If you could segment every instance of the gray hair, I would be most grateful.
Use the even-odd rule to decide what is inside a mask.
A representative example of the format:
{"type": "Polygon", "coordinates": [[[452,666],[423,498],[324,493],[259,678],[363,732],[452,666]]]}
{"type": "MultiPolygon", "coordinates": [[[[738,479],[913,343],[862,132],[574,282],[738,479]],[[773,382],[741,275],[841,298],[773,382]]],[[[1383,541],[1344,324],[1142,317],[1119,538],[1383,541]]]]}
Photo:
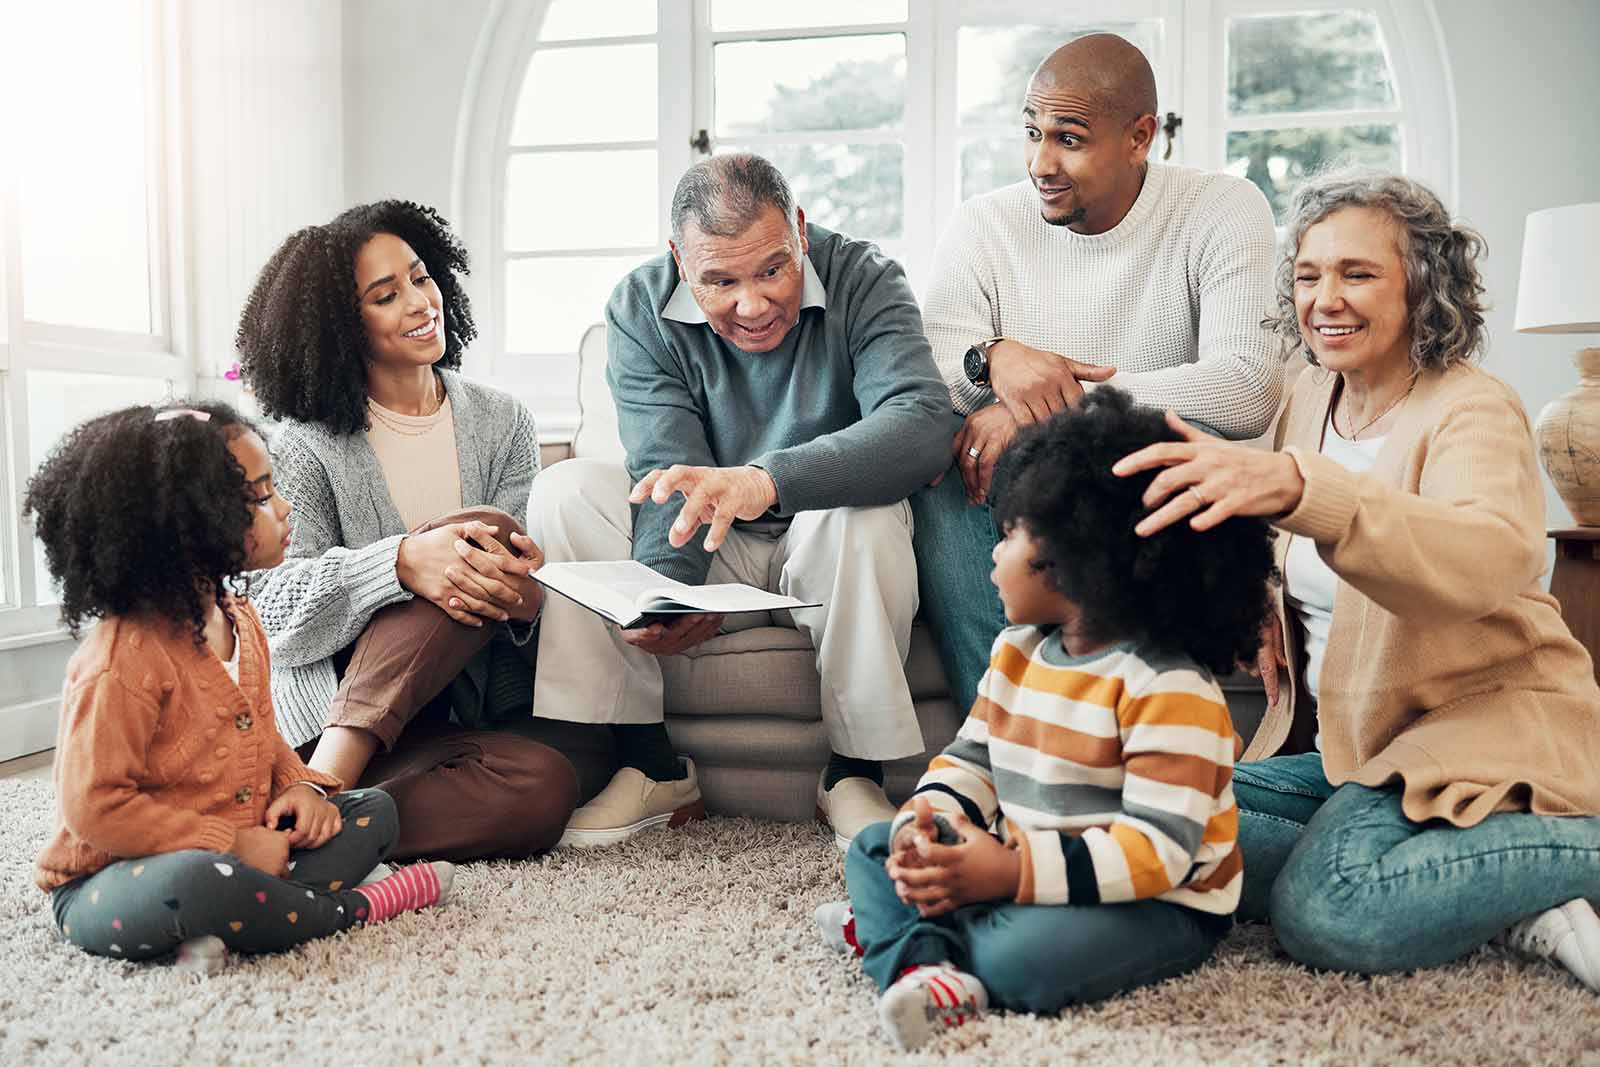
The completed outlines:
{"type": "Polygon", "coordinates": [[[769,161],[754,154],[737,153],[710,157],[691,166],[679,180],[672,199],[670,220],[672,241],[681,245],[685,223],[692,220],[700,231],[711,236],[733,237],[744,232],[767,205],[777,207],[793,227],[797,221],[795,200],[790,185],[780,171],[769,161]]]}
{"type": "Polygon", "coordinates": [[[1294,299],[1294,265],[1302,238],[1309,228],[1346,206],[1380,209],[1392,218],[1400,235],[1400,255],[1405,272],[1413,370],[1440,369],[1481,355],[1485,340],[1483,286],[1476,260],[1486,251],[1486,242],[1476,230],[1453,222],[1447,209],[1432,191],[1410,178],[1368,168],[1342,168],[1311,176],[1295,190],[1286,222],[1286,245],[1276,273],[1276,308],[1261,324],[1286,340],[1291,353],[1297,351],[1312,365],[1318,364],[1299,331],[1294,299]]]}

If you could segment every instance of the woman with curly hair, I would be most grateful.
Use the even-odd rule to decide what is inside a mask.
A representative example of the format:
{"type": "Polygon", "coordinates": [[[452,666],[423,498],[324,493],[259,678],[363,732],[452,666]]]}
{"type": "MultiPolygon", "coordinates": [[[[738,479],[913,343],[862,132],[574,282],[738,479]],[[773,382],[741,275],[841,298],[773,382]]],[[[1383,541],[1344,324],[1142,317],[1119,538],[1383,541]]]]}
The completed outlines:
{"type": "Polygon", "coordinates": [[[274,440],[281,491],[294,505],[294,543],[285,562],[256,577],[258,605],[274,650],[273,694],[290,741],[308,754],[310,765],[347,781],[383,787],[395,797],[402,822],[396,855],[459,858],[532,854],[556,843],[578,799],[578,782],[570,761],[549,746],[511,731],[513,716],[531,724],[531,664],[543,594],[529,575],[543,560],[523,526],[539,455],[533,420],[520,401],[457,374],[464,348],[477,333],[460,276],[468,271],[465,251],[435,211],[407,202],[385,201],[358,207],[290,236],[266,264],[245,306],[237,336],[242,371],[268,414],[283,420],[274,440]]]}
{"type": "Polygon", "coordinates": [[[63,936],[92,954],[142,961],[177,951],[181,965],[210,974],[223,967],[228,950],[274,951],[443,900],[454,876],[449,863],[420,864],[371,883],[356,884],[388,855],[397,834],[395,803],[380,789],[340,792],[340,780],[307,768],[277,731],[269,691],[266,635],[251,603],[232,588],[242,572],[278,564],[289,542],[289,506],[276,492],[267,448],[253,428],[225,404],[192,403],[161,408],[135,406],[94,419],[71,432],[30,482],[25,502],[62,593],[62,617],[76,636],[85,618],[99,619],[68,664],[56,752],[57,831],[38,857],[35,872],[63,936]]]}
{"type": "Polygon", "coordinates": [[[882,993],[878,1010],[888,1038],[903,1051],[919,1047],[941,1029],[992,1007],[1049,1014],[1192,970],[1207,959],[1231,924],[1242,881],[1230,774],[1237,743],[1225,700],[1214,676],[1255,655],[1269,608],[1267,584],[1273,568],[1270,530],[1263,521],[1240,517],[1206,536],[1181,526],[1145,540],[1132,532],[1147,479],[1119,479],[1110,473],[1114,460],[1150,442],[1181,440],[1156,410],[1139,407],[1122,391],[1103,387],[1073,409],[1022,435],[1003,460],[996,514],[1004,535],[993,551],[993,580],[1010,624],[997,638],[969,718],[894,821],[871,826],[856,837],[845,863],[851,902],[823,905],[816,921],[836,948],[856,947],[882,993]]]}
{"type": "Polygon", "coordinates": [[[1529,422],[1514,390],[1471,364],[1483,344],[1479,235],[1453,222],[1436,195],[1403,177],[1355,170],[1309,180],[1294,196],[1272,327],[1295,343],[1314,368],[1301,375],[1277,431],[1277,451],[1267,453],[1185,432],[1186,443],[1154,445],[1118,462],[1122,476],[1160,470],[1146,493],[1142,536],[1183,524],[1204,532],[1235,515],[1265,516],[1283,533],[1276,553],[1286,581],[1261,661],[1271,706],[1235,775],[1246,876],[1240,916],[1270,919],[1289,954],[1312,966],[1368,974],[1442,965],[1505,933],[1512,948],[1558,961],[1593,990],[1600,985],[1600,818],[1600,698],[1590,657],[1571,635],[1539,580],[1546,561],[1542,495],[1529,422]]]}

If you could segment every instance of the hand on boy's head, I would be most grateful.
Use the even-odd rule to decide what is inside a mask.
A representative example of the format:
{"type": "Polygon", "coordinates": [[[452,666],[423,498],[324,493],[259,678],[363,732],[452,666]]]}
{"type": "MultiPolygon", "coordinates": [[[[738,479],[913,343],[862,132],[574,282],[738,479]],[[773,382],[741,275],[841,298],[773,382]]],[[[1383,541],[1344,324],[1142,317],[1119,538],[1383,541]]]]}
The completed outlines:
{"type": "Polygon", "coordinates": [[[285,816],[293,820],[293,827],[286,832],[287,846],[305,849],[319,848],[339,833],[342,828],[342,820],[337,807],[308,785],[297,784],[284,791],[270,804],[263,819],[264,827],[275,831],[285,816]]]}
{"type": "Polygon", "coordinates": [[[1293,457],[1215,438],[1187,424],[1175,412],[1167,411],[1166,422],[1182,440],[1153,443],[1122,458],[1112,465],[1112,474],[1123,478],[1150,470],[1158,471],[1142,497],[1148,513],[1134,528],[1139,537],[1147,537],[1186,518],[1196,532],[1212,529],[1233,515],[1271,517],[1285,514],[1299,505],[1305,485],[1293,457]]]}

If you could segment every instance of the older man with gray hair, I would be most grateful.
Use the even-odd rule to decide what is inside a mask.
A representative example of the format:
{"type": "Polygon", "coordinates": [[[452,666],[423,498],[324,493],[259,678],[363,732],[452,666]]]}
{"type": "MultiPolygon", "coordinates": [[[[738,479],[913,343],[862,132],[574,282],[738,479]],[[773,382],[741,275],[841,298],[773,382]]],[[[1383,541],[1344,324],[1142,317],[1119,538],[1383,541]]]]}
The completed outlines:
{"type": "MultiPolygon", "coordinates": [[[[672,203],[670,252],[638,267],[617,286],[606,307],[609,382],[627,455],[626,468],[575,459],[546,469],[536,481],[530,512],[549,561],[634,559],[685,583],[742,581],[823,605],[792,611],[793,624],[812,641],[821,678],[822,710],[832,754],[818,785],[817,802],[843,848],[860,828],[895,814],[882,791],[882,761],[919,754],[924,747],[903,668],[918,596],[908,496],[948,464],[948,442],[957,425],[903,269],[873,246],[807,223],[780,171],[758,155],[736,154],[702,160],[682,176],[672,203]]],[[[606,845],[653,826],[679,824],[703,810],[693,764],[674,755],[663,722],[663,682],[657,657],[680,653],[719,632],[721,617],[696,614],[623,631],[559,596],[546,601],[535,686],[534,715],[611,724],[622,766],[605,790],[572,817],[564,843],[606,845]]]]}

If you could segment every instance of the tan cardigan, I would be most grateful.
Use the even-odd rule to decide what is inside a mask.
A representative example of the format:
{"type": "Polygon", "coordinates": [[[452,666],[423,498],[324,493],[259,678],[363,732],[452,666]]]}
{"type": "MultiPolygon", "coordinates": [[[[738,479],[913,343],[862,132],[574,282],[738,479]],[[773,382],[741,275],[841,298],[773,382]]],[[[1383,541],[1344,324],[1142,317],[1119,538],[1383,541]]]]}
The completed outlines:
{"type": "Polygon", "coordinates": [[[300,781],[315,782],[331,792],[341,786],[336,778],[308,769],[278,733],[270,697],[267,637],[252,605],[241,599],[231,601],[239,645],[239,683],[208,647],[196,645],[192,628],[157,619],[109,616],[91,630],[68,664],[55,760],[58,829],[36,859],[35,882],[47,891],[122,859],[187,849],[230,850],[236,831],[261,825],[271,799],[300,781]]]}
{"type": "MultiPolygon", "coordinates": [[[[1276,446],[1292,454],[1306,482],[1300,506],[1274,524],[1289,535],[1310,537],[1339,580],[1322,670],[1317,720],[1328,781],[1380,786],[1398,779],[1404,782],[1403,812],[1415,822],[1438,817],[1468,827],[1495,811],[1528,810],[1541,814],[1600,814],[1600,696],[1589,655],[1569,633],[1555,600],[1539,586],[1546,559],[1542,488],[1528,418],[1516,394],[1501,381],[1470,365],[1421,375],[1368,474],[1355,474],[1319,453],[1337,376],[1315,368],[1301,374],[1279,425],[1276,446]]],[[[1269,710],[1243,759],[1263,759],[1281,749],[1290,733],[1297,697],[1292,676],[1277,707],[1269,710]]],[[[1289,624],[1280,589],[1276,600],[1292,663],[1297,661],[1298,628],[1289,624]]],[[[1279,536],[1275,554],[1282,569],[1291,536],[1279,536]]]]}

